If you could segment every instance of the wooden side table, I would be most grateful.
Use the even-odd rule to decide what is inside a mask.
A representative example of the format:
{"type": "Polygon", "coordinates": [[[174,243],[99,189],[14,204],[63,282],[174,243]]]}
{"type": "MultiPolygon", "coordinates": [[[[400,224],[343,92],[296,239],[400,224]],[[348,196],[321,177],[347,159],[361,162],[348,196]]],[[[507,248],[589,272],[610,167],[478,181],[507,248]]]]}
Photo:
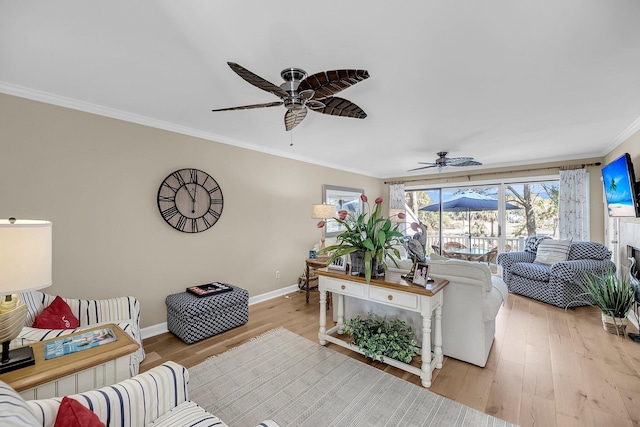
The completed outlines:
{"type": "Polygon", "coordinates": [[[116,333],[117,341],[47,360],[44,359],[44,343],[51,340],[37,342],[32,345],[36,364],[0,375],[0,380],[4,381],[23,396],[27,400],[42,399],[79,393],[119,382],[130,377],[130,354],[137,350],[139,346],[137,342],[115,324],[107,324],[52,339],[56,340],[108,327],[116,333]]]}
{"type": "Polygon", "coordinates": [[[317,285],[312,287],[310,283],[312,279],[311,275],[313,271],[317,269],[326,267],[327,265],[328,258],[319,258],[315,259],[310,258],[306,259],[305,275],[303,283],[300,289],[306,291],[306,303],[309,304],[309,293],[311,289],[317,287],[317,285]]]}

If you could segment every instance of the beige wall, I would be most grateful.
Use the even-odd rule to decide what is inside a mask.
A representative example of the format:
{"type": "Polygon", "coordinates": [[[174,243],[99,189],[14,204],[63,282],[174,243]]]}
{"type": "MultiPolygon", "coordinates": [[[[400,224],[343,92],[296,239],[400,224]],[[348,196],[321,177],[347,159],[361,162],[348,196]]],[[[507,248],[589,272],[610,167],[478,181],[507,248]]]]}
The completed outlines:
{"type": "MultiPolygon", "coordinates": [[[[47,292],[71,297],[92,298],[132,295],[142,301],[142,327],[166,321],[165,296],[190,286],[216,280],[228,282],[245,288],[254,296],[295,284],[303,268],[308,249],[319,240],[320,233],[310,215],[310,205],[321,202],[322,184],[362,188],[371,196],[388,197],[388,190],[381,180],[291,160],[126,122],[6,95],[0,93],[0,218],[48,219],[54,222],[54,284],[47,292]],[[212,175],[221,186],[225,200],[223,216],[211,230],[195,234],[181,233],[168,226],[160,216],[155,202],[159,185],[170,172],[187,167],[202,169],[212,175]],[[280,279],[275,278],[275,270],[280,271],[280,279]]],[[[535,167],[550,167],[547,171],[533,171],[531,167],[481,170],[482,175],[445,173],[438,176],[438,183],[471,182],[498,178],[548,175],[565,161],[535,167]]],[[[603,241],[604,211],[599,167],[590,167],[592,240],[603,241]]],[[[640,178],[640,132],[602,159],[584,159],[568,163],[608,162],[624,151],[631,154],[640,178]]]]}
{"type": "Polygon", "coordinates": [[[166,321],[165,297],[169,294],[184,291],[185,287],[213,281],[224,281],[243,287],[253,296],[296,284],[309,250],[321,235],[310,215],[311,204],[322,202],[322,184],[362,188],[372,196],[383,195],[384,185],[377,179],[317,166],[126,122],[6,95],[0,94],[0,218],[46,219],[53,221],[53,285],[47,292],[70,297],[93,298],[133,295],[141,301],[143,327],[166,321]],[[200,169],[212,175],[222,187],[225,204],[221,219],[210,230],[195,234],[178,232],[165,223],[158,211],[156,200],[159,185],[166,176],[176,170],[190,167],[200,169]],[[275,270],[280,271],[280,279],[275,278],[275,270]]]}

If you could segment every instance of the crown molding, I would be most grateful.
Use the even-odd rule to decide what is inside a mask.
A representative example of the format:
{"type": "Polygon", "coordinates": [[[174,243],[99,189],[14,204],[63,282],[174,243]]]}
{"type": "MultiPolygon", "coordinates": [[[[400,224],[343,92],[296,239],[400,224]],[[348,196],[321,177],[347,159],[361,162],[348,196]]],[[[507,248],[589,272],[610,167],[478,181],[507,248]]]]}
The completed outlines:
{"type": "Polygon", "coordinates": [[[622,132],[606,147],[606,152],[602,155],[605,155],[609,153],[629,138],[634,134],[640,130],[640,117],[622,132]]]}
{"type": "Polygon", "coordinates": [[[0,93],[11,95],[45,103],[120,120],[189,136],[259,152],[311,164],[366,176],[382,179],[382,177],[373,176],[369,173],[354,169],[340,167],[334,164],[318,161],[312,158],[296,155],[292,155],[286,152],[270,149],[218,134],[184,126],[124,111],[50,93],[5,82],[0,80],[0,93]]]}

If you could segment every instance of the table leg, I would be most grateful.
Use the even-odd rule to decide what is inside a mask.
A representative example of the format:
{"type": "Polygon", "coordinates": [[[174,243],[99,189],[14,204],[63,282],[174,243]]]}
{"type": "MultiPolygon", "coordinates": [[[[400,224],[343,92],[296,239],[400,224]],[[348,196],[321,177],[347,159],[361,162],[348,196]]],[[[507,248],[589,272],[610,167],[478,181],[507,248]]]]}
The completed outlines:
{"type": "Polygon", "coordinates": [[[436,362],[435,368],[441,369],[443,360],[442,343],[442,308],[440,304],[435,311],[435,320],[434,343],[434,358],[436,362]]]}
{"type": "Polygon", "coordinates": [[[338,294],[338,298],[337,302],[338,306],[337,310],[337,320],[338,332],[339,334],[343,334],[344,324],[344,295],[340,294],[338,294]]]}
{"type": "Polygon", "coordinates": [[[307,305],[309,303],[310,283],[310,269],[308,263],[306,266],[305,284],[306,296],[306,301],[307,305]]]}
{"type": "Polygon", "coordinates": [[[423,332],[422,343],[422,356],[421,375],[422,385],[428,389],[431,385],[432,374],[431,367],[431,311],[427,313],[422,313],[423,332]]]}
{"type": "Polygon", "coordinates": [[[326,333],[326,298],[327,292],[319,287],[320,301],[319,329],[318,337],[320,345],[325,345],[326,343],[325,337],[326,333]]]}

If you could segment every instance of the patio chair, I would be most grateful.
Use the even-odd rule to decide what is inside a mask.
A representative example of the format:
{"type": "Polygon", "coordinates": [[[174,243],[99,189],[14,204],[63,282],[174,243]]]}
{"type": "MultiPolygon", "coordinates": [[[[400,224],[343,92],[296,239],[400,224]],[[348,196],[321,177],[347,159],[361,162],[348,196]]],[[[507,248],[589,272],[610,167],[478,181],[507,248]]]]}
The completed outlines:
{"type": "Polygon", "coordinates": [[[485,262],[490,265],[492,264],[496,264],[497,254],[498,256],[498,250],[497,246],[494,246],[485,254],[477,256],[469,256],[467,260],[481,262],[485,262]]]}
{"type": "Polygon", "coordinates": [[[461,256],[461,255],[450,252],[449,251],[453,249],[462,249],[467,247],[463,244],[462,244],[458,242],[452,241],[450,242],[445,242],[443,246],[443,251],[442,255],[448,258],[463,259],[465,258],[461,256]]]}

